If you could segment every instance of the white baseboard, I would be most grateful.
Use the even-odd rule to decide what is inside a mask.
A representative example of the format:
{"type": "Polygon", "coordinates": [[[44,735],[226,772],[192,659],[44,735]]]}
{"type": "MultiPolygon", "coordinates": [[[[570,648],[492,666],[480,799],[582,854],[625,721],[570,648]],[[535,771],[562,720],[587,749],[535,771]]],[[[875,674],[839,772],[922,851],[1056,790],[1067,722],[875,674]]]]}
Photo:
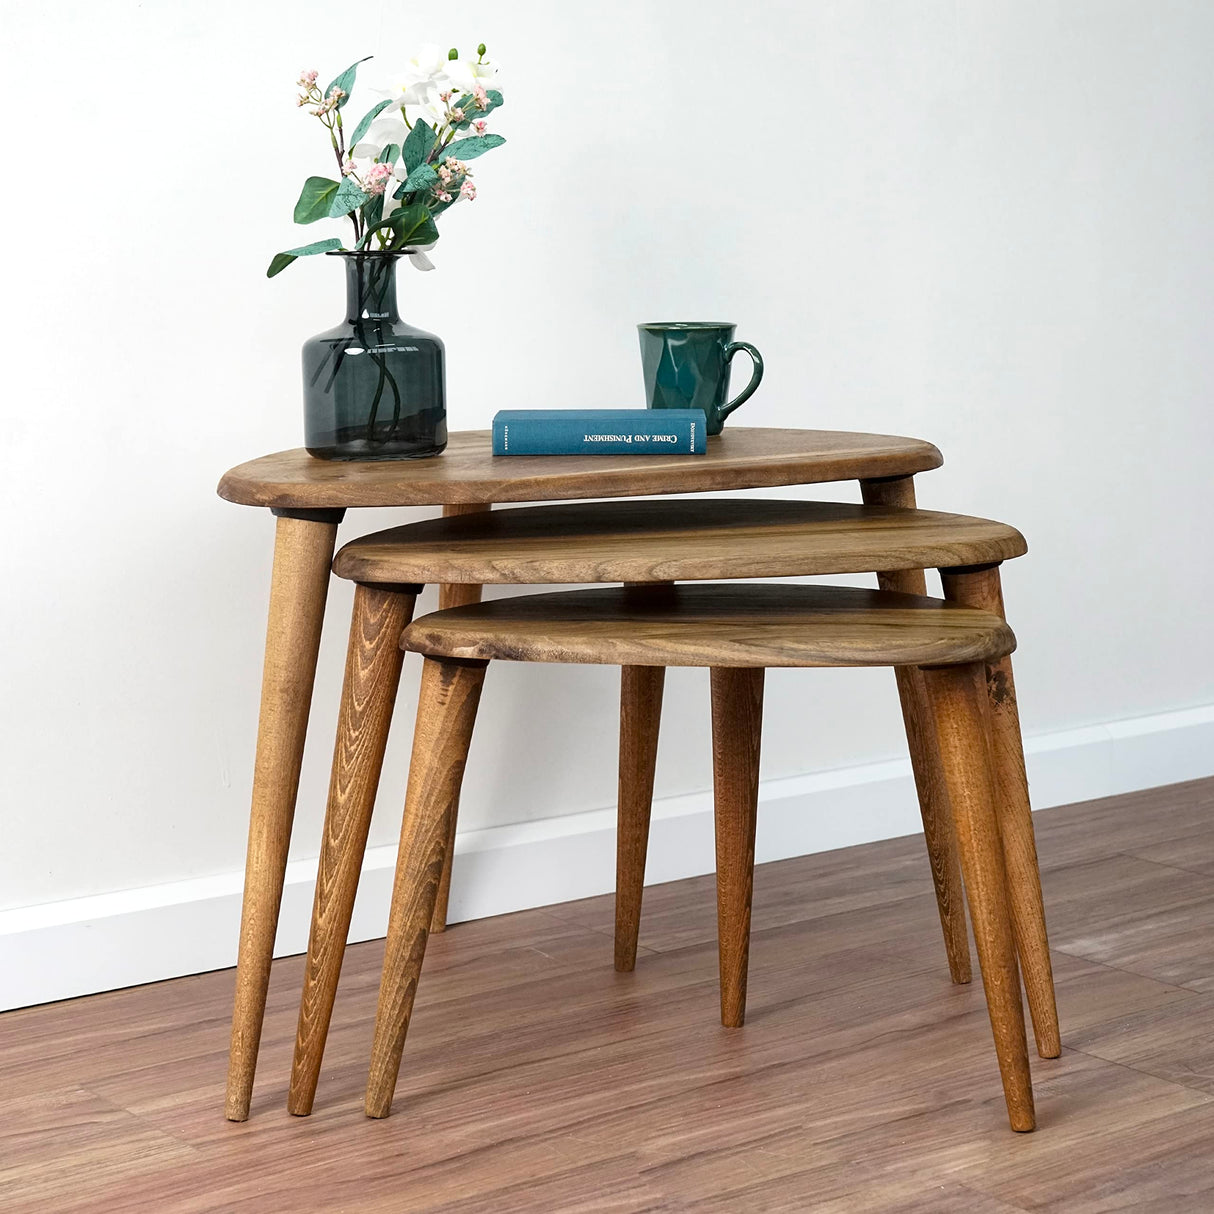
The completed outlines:
{"type": "MultiPolygon", "coordinates": [[[[234,965],[243,873],[232,873],[0,912],[0,1011],[234,965]]],[[[614,887],[614,810],[607,809],[460,834],[449,916],[453,923],[607,892],[614,887]]],[[[1026,753],[1035,806],[1041,808],[1214,775],[1214,705],[1027,738],[1026,753]]],[[[763,782],[756,858],[762,862],[913,833],[921,829],[908,761],[898,760],[763,782]]],[[[712,871],[711,795],[705,792],[659,800],[654,806],[647,877],[652,884],[712,871]]],[[[381,936],[386,922],[396,848],[369,849],[351,931],[353,942],[381,936]]],[[[315,860],[289,865],[275,955],[300,953],[306,946],[316,866],[315,860]]]]}

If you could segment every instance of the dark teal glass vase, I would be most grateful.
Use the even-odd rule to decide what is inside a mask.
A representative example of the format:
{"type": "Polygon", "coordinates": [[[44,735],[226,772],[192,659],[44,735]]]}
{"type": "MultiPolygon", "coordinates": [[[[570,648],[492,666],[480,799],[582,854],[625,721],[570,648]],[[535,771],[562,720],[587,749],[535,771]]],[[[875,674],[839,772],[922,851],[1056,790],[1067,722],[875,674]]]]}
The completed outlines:
{"type": "Polygon", "coordinates": [[[447,443],[444,346],[440,338],[402,322],[397,309],[396,284],[397,253],[330,253],[345,263],[347,303],[345,322],[308,340],[303,347],[305,446],[312,456],[332,460],[385,460],[426,457],[441,454],[447,443]]]}

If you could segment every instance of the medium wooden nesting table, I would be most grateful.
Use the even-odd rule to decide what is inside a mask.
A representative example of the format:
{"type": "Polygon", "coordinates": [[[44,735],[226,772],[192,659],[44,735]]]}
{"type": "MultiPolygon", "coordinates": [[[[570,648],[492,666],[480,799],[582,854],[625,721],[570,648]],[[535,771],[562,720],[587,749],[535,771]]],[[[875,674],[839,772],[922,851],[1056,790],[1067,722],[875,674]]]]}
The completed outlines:
{"type": "MultiPolygon", "coordinates": [[[[445,515],[477,513],[498,504],[708,492],[859,480],[865,503],[914,507],[914,474],[939,467],[944,459],[933,444],[911,438],[848,432],[766,428],[727,428],[703,456],[492,457],[489,431],[455,432],[444,454],[430,459],[365,463],[317,460],[300,449],[265,456],[229,470],[218,485],[219,496],[234,503],[268,508],[277,520],[252,798],[225,1115],[236,1122],[248,1117],[337,528],[348,508],[442,505],[445,515]]],[[[969,980],[969,960],[957,862],[934,750],[913,685],[899,673],[899,687],[953,979],[969,980]]],[[[924,594],[923,571],[906,570],[878,576],[882,588],[924,594]]],[[[440,587],[440,607],[452,607],[479,600],[480,586],[463,584],[440,587]]]]}

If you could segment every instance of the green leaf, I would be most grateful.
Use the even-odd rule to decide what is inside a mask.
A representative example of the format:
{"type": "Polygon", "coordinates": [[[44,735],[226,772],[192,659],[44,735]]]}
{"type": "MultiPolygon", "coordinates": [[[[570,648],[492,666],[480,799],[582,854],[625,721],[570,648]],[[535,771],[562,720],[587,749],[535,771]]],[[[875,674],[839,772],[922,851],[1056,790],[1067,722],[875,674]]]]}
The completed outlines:
{"type": "Polygon", "coordinates": [[[372,195],[367,203],[363,205],[362,212],[368,228],[375,226],[381,221],[384,202],[384,194],[372,195]]]}
{"type": "Polygon", "coordinates": [[[338,250],[343,246],[339,238],[330,238],[276,254],[273,258],[267,271],[267,277],[271,278],[278,274],[300,256],[308,256],[338,250]]]}
{"type": "Polygon", "coordinates": [[[402,157],[407,170],[411,173],[417,166],[425,162],[435,142],[435,131],[425,122],[419,119],[414,124],[402,148],[402,157]]]}
{"type": "Polygon", "coordinates": [[[329,216],[333,200],[339,189],[340,183],[324,177],[309,177],[306,181],[294,209],[294,222],[301,224],[307,224],[329,216]]]}
{"type": "Polygon", "coordinates": [[[357,68],[360,64],[369,60],[372,56],[368,56],[354,63],[333,80],[326,89],[324,95],[326,99],[334,88],[340,88],[345,94],[337,106],[338,111],[344,107],[349,99],[355,81],[357,68]]]}
{"type": "Polygon", "coordinates": [[[434,185],[438,180],[438,174],[431,165],[423,163],[410,172],[403,185],[403,194],[427,188],[434,185]]]}
{"type": "Polygon", "coordinates": [[[389,220],[393,233],[392,248],[397,249],[412,245],[422,245],[432,243],[438,239],[438,231],[425,206],[415,203],[396,212],[389,220]]]}
{"type": "Polygon", "coordinates": [[[504,104],[503,94],[497,90],[486,90],[487,104],[484,110],[477,108],[474,94],[463,94],[455,104],[465,112],[465,120],[456,126],[457,131],[469,128],[473,121],[483,119],[496,108],[504,104]]]}
{"type": "Polygon", "coordinates": [[[395,167],[396,163],[400,156],[401,152],[400,145],[393,143],[384,147],[379,154],[378,159],[381,163],[386,163],[395,167]]]}
{"type": "Polygon", "coordinates": [[[392,237],[387,246],[390,250],[397,251],[409,245],[427,245],[438,241],[439,234],[426,207],[419,204],[413,204],[397,211],[386,220],[382,220],[364,234],[357,247],[367,247],[376,231],[391,229],[392,237]]]}
{"type": "Polygon", "coordinates": [[[473,159],[496,147],[503,145],[506,141],[502,136],[494,134],[489,134],[482,136],[475,136],[457,140],[446,147],[440,156],[440,160],[450,157],[463,161],[473,159]]]}
{"type": "Polygon", "coordinates": [[[371,196],[364,192],[352,176],[344,177],[331,201],[327,217],[334,218],[340,218],[359,208],[367,202],[371,196]]]}
{"type": "Polygon", "coordinates": [[[347,146],[351,149],[365,136],[375,118],[385,109],[394,103],[394,99],[389,98],[378,103],[360,120],[349,138],[347,146]]]}

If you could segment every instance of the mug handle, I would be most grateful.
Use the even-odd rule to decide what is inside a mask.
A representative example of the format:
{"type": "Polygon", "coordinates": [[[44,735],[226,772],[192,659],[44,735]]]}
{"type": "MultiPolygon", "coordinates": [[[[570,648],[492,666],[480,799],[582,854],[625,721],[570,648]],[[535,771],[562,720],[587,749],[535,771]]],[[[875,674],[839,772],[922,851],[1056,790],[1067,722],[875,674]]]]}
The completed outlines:
{"type": "Polygon", "coordinates": [[[764,368],[763,360],[758,350],[748,342],[731,342],[726,345],[724,353],[727,363],[731,361],[733,356],[739,351],[744,351],[752,358],[753,369],[750,381],[744,390],[732,401],[723,406],[720,412],[722,419],[726,417],[749,399],[759,385],[763,376],[764,368]]]}

